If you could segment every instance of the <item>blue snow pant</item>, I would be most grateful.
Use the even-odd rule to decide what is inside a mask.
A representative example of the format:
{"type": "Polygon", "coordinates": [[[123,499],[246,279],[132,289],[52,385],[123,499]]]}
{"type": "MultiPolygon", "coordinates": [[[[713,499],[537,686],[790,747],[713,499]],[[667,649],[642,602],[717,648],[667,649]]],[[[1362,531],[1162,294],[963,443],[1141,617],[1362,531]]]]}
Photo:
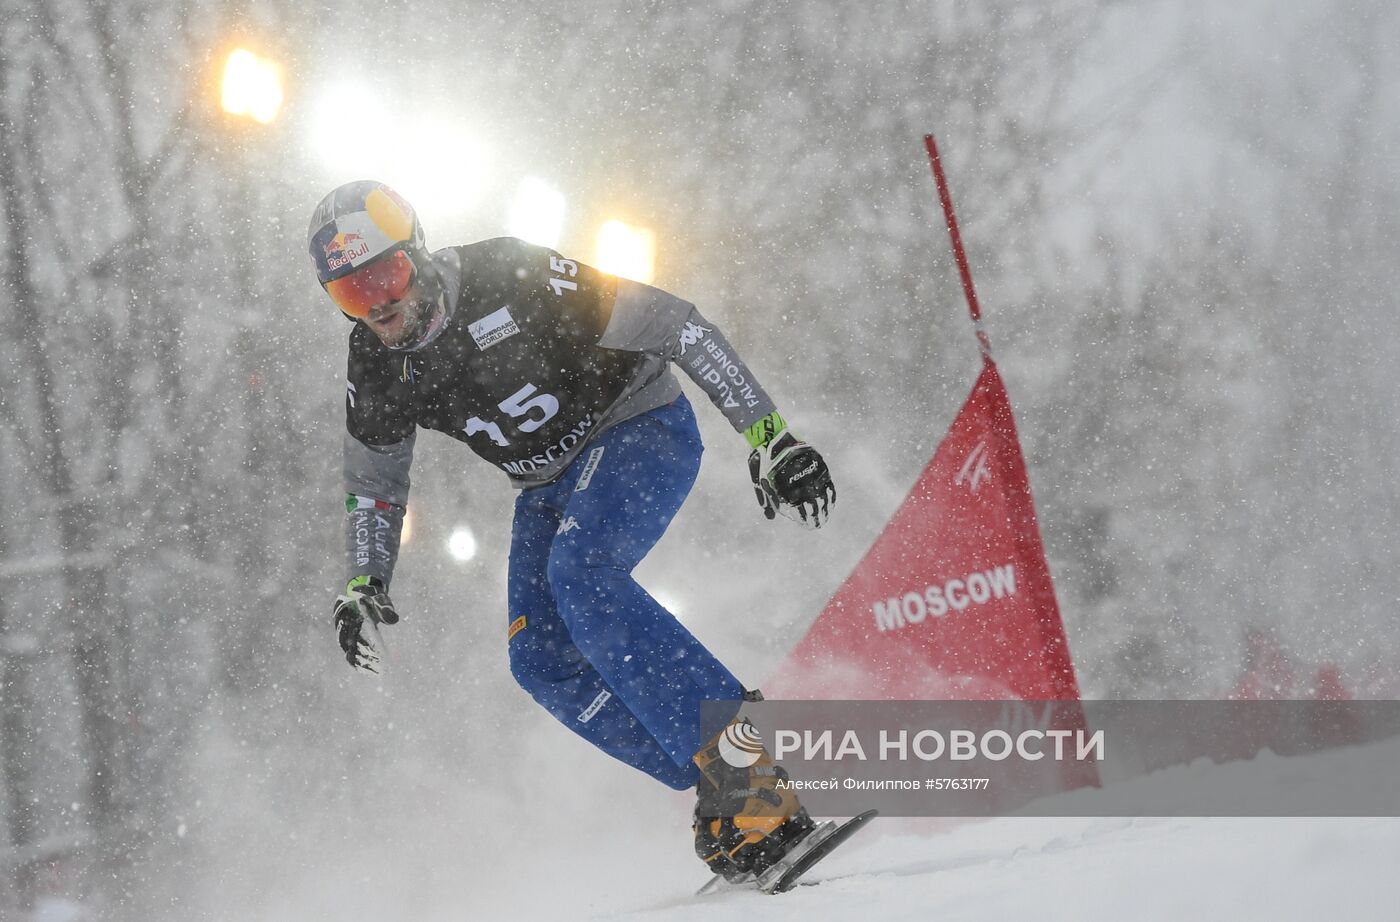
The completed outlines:
{"type": "Polygon", "coordinates": [[[516,499],[508,580],[510,666],[519,684],[560,722],[608,754],[679,790],[696,785],[699,775],[691,759],[700,747],[700,702],[707,700],[738,701],[744,692],[741,683],[698,640],[630,576],[633,569],[659,540],[694,483],[703,449],[690,403],[683,395],[674,402],[618,424],[601,435],[551,484],[522,491],[516,499]]]}

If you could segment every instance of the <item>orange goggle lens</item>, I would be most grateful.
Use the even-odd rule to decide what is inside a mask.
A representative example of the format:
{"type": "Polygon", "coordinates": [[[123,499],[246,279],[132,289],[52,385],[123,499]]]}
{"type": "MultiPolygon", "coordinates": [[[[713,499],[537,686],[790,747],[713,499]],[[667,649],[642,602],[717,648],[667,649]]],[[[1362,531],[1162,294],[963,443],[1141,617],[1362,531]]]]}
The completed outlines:
{"type": "Polygon", "coordinates": [[[349,275],[327,283],[325,289],[340,309],[353,317],[366,318],[373,307],[399,300],[408,293],[413,281],[413,262],[404,250],[396,250],[391,254],[359,269],[349,275]]]}

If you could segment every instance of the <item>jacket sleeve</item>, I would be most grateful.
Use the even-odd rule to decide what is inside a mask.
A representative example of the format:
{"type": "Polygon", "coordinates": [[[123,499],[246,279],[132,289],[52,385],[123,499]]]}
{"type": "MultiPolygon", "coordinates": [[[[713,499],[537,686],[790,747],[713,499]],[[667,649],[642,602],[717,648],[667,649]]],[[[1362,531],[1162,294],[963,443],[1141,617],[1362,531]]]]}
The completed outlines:
{"type": "Polygon", "coordinates": [[[718,327],[704,318],[693,304],[657,288],[620,278],[611,311],[598,345],[608,348],[657,354],[677,365],[697,384],[737,431],[745,434],[754,445],[754,433],[762,429],[765,420],[778,419],[774,403],[718,327]]]}
{"type": "Polygon", "coordinates": [[[375,348],[362,338],[369,333],[358,326],[352,337],[347,381],[346,432],[343,438],[343,482],[346,495],[345,536],[348,580],[360,576],[374,576],[390,584],[397,557],[409,489],[416,425],[405,403],[396,393],[384,362],[376,359],[375,348]]]}
{"type": "Polygon", "coordinates": [[[391,581],[398,553],[410,483],[409,478],[415,435],[387,446],[367,446],[347,432],[344,438],[344,483],[346,495],[346,532],[347,582],[361,575],[378,577],[387,586],[391,581]]]}

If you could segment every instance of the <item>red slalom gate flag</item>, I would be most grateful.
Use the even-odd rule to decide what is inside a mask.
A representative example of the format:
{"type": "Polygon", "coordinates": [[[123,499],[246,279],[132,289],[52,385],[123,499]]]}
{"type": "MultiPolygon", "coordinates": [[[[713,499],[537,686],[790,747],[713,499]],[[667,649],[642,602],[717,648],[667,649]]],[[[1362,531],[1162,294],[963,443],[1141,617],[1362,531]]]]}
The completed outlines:
{"type": "MultiPolygon", "coordinates": [[[[950,430],[893,518],[766,687],[772,698],[870,700],[959,700],[1071,702],[1051,709],[1076,729],[1085,729],[1079,692],[1044,550],[1009,398],[991,353],[935,138],[927,134],[924,139],[970,314],[984,361],[982,371],[950,430]]],[[[1076,760],[1063,765],[1058,779],[1030,778],[1022,789],[987,795],[990,800],[1021,801],[1048,791],[1035,788],[1047,782],[1062,789],[1099,783],[1095,764],[1076,760]]]]}
{"type": "Polygon", "coordinates": [[[944,440],[892,520],[764,689],[774,698],[949,700],[1079,700],[1078,688],[1042,542],[1009,399],[995,362],[988,355],[974,388],[944,440]]]}

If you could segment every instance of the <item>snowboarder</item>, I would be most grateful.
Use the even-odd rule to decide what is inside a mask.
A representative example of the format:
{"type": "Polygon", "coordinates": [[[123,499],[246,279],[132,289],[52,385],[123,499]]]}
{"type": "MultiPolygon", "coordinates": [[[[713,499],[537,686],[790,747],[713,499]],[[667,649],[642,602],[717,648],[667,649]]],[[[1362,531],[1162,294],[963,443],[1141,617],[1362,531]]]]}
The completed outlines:
{"type": "Polygon", "coordinates": [[[747,690],[721,662],[632,578],[631,572],[666,530],[698,473],[702,447],[693,412],[669,366],[682,368],[750,444],[749,471],[761,509],[820,528],[836,498],[828,468],[817,451],[797,438],[726,338],[688,302],[656,288],[601,272],[549,249],[506,237],[428,252],[419,220],[407,202],[381,182],[359,181],[336,188],[316,207],[309,229],[309,248],[320,284],[355,326],[350,335],[344,451],[348,584],[334,604],[334,625],[347,661],[361,671],[379,672],[381,627],[400,621],[388,592],[398,550],[417,428],[443,431],[504,472],[518,492],[509,557],[507,635],[510,669],[521,686],[559,721],[603,751],[677,790],[697,788],[696,851],[713,871],[733,880],[766,869],[813,827],[766,752],[750,767],[734,767],[720,757],[719,738],[700,740],[700,702],[742,700],[747,690]]]}

